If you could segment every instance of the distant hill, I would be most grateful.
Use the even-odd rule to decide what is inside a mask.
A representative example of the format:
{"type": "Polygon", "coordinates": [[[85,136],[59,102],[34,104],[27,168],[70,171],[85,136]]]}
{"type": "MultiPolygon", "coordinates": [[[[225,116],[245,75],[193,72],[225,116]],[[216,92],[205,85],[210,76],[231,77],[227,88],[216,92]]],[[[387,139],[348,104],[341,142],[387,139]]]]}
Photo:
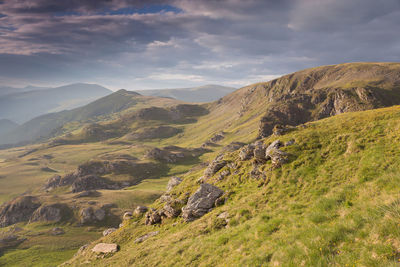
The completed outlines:
{"type": "Polygon", "coordinates": [[[11,94],[26,92],[30,91],[39,90],[49,89],[49,87],[45,87],[27,86],[22,88],[18,88],[6,86],[0,86],[0,97],[11,94]]]}
{"type": "Polygon", "coordinates": [[[2,134],[10,131],[14,129],[19,125],[14,122],[6,119],[0,119],[0,134],[2,134]]]}
{"type": "Polygon", "coordinates": [[[89,122],[95,122],[100,120],[104,117],[110,119],[112,114],[127,111],[131,111],[140,108],[151,106],[163,107],[181,103],[181,102],[173,99],[143,96],[137,93],[124,90],[120,90],[107,96],[101,98],[84,106],[71,110],[66,110],[59,112],[46,114],[35,118],[17,127],[12,131],[7,134],[1,135],[0,133],[0,144],[8,144],[31,141],[52,135],[57,135],[63,132],[62,126],[70,122],[79,122],[78,124],[89,122]]]}
{"type": "Polygon", "coordinates": [[[55,88],[53,88],[14,93],[0,96],[0,119],[8,119],[19,123],[23,123],[33,118],[47,113],[60,111],[75,108],[86,104],[111,93],[112,91],[101,86],[93,84],[88,84],[78,83],[55,88]]]}
{"type": "Polygon", "coordinates": [[[172,89],[143,90],[135,91],[143,95],[149,96],[168,97],[187,102],[211,102],[217,100],[222,97],[236,90],[236,88],[228,87],[217,85],[207,85],[203,86],[190,88],[172,89]]]}

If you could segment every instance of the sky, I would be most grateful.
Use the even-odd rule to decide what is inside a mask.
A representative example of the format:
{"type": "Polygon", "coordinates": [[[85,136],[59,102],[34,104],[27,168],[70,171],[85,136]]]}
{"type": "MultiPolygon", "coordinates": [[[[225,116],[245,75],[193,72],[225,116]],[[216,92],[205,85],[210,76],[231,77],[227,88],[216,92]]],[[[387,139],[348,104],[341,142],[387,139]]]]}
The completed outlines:
{"type": "Polygon", "coordinates": [[[62,0],[0,0],[0,86],[54,86],[80,82],[97,83],[112,89],[124,88],[129,90],[188,87],[209,84],[216,84],[239,87],[256,82],[267,81],[287,73],[310,67],[348,62],[373,61],[400,61],[400,0],[174,0],[62,0]]]}

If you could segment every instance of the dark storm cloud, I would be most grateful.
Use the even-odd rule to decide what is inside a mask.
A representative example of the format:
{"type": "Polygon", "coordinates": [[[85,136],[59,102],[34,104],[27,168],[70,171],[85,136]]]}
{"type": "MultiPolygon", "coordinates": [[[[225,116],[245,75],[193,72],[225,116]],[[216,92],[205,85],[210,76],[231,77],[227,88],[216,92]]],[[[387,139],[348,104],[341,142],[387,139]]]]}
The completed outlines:
{"type": "Polygon", "coordinates": [[[0,82],[9,81],[33,82],[38,84],[83,81],[102,83],[109,86],[131,88],[184,86],[208,83],[221,83],[240,86],[247,83],[265,80],[281,74],[312,66],[353,61],[400,61],[400,39],[397,28],[400,23],[400,2],[396,0],[284,0],[280,1],[238,0],[172,0],[168,1],[112,0],[75,0],[65,1],[43,0],[12,0],[0,2],[0,71],[0,82]]]}

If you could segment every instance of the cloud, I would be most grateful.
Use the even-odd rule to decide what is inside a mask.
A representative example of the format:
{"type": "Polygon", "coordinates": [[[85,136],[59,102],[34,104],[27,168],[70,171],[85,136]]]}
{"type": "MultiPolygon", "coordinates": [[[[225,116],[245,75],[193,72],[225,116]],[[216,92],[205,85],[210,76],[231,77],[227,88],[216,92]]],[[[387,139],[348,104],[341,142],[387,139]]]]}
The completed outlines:
{"type": "Polygon", "coordinates": [[[96,82],[115,88],[122,87],[130,89],[155,88],[198,85],[206,83],[219,83],[238,86],[263,80],[307,67],[353,61],[400,61],[400,37],[396,31],[400,22],[400,2],[396,0],[377,1],[373,0],[284,0],[280,1],[236,0],[153,0],[149,1],[129,0],[78,0],[64,1],[42,0],[4,0],[0,5],[0,81],[5,84],[17,84],[31,83],[39,85],[49,85],[85,81],[96,82]]]}

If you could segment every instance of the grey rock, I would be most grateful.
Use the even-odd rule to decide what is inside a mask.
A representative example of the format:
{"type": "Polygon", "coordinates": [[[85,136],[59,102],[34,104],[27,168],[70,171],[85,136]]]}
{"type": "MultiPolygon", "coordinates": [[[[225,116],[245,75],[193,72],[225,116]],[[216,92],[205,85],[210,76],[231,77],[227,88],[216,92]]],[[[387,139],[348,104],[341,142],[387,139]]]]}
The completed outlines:
{"type": "Polygon", "coordinates": [[[88,224],[93,223],[104,220],[105,218],[106,212],[102,209],[100,208],[96,209],[91,208],[93,207],[88,207],[82,209],[79,214],[81,224],[88,224]]]}
{"type": "Polygon", "coordinates": [[[269,159],[270,158],[269,155],[272,150],[278,149],[283,146],[282,142],[279,140],[277,140],[273,142],[266,148],[265,155],[266,159],[269,159]]]}
{"type": "Polygon", "coordinates": [[[116,253],[118,250],[118,245],[114,243],[99,243],[91,250],[96,253],[101,253],[105,254],[110,253],[116,253]]]}
{"type": "Polygon", "coordinates": [[[183,180],[178,177],[174,176],[175,177],[172,177],[169,181],[167,185],[167,192],[170,192],[175,186],[179,185],[182,181],[183,180]]]}
{"type": "Polygon", "coordinates": [[[135,210],[134,209],[134,214],[137,216],[141,215],[147,212],[148,210],[149,209],[145,206],[137,206],[135,210]]]}
{"type": "Polygon", "coordinates": [[[49,205],[43,205],[36,210],[32,215],[30,219],[30,222],[39,222],[37,221],[46,222],[51,222],[49,221],[57,222],[61,221],[62,217],[62,209],[69,209],[67,205],[61,204],[53,204],[49,205]]]}
{"type": "Polygon", "coordinates": [[[104,179],[99,177],[95,175],[85,175],[87,176],[80,177],[75,180],[72,184],[71,186],[72,188],[72,192],[75,193],[83,191],[85,191],[97,189],[105,189],[110,188],[108,184],[104,179]]]}
{"type": "Polygon", "coordinates": [[[251,144],[244,146],[241,150],[240,149],[239,156],[242,161],[244,160],[248,160],[252,158],[254,154],[254,150],[255,148],[253,144],[251,144]]]}
{"type": "Polygon", "coordinates": [[[266,159],[266,148],[263,142],[261,141],[259,141],[255,143],[254,148],[253,155],[254,153],[254,158],[258,161],[265,161],[266,159]]]}
{"type": "Polygon", "coordinates": [[[128,220],[132,219],[133,214],[131,213],[133,212],[128,212],[130,211],[126,212],[125,212],[123,216],[123,220],[128,220]]]}
{"type": "Polygon", "coordinates": [[[223,191],[217,187],[210,184],[205,183],[200,185],[200,188],[190,197],[186,206],[182,210],[182,216],[186,222],[192,221],[196,219],[201,217],[210,211],[214,206],[216,201],[219,197],[223,195],[223,191]]]}
{"type": "Polygon", "coordinates": [[[160,212],[154,209],[152,209],[146,213],[145,218],[146,216],[145,223],[147,225],[152,225],[156,224],[161,223],[162,218],[160,212]]]}
{"type": "Polygon", "coordinates": [[[95,215],[96,220],[101,221],[105,218],[106,213],[103,209],[99,208],[100,209],[96,209],[94,212],[94,217],[95,215]]]}
{"type": "Polygon", "coordinates": [[[53,190],[54,189],[59,186],[61,180],[61,176],[59,175],[55,175],[48,179],[45,184],[43,189],[49,191],[53,190]]]}
{"type": "Polygon", "coordinates": [[[228,163],[224,160],[223,159],[223,155],[220,155],[210,163],[206,170],[205,169],[204,175],[206,178],[210,178],[211,177],[226,165],[228,163]]]}
{"type": "Polygon", "coordinates": [[[116,228],[110,228],[103,231],[103,236],[107,236],[111,234],[117,230],[116,228]]]}
{"type": "Polygon", "coordinates": [[[143,242],[149,238],[155,236],[159,234],[159,231],[153,231],[155,232],[150,232],[134,240],[136,241],[133,242],[137,243],[139,243],[143,242]]]}
{"type": "Polygon", "coordinates": [[[268,152],[267,157],[271,159],[273,167],[276,168],[280,167],[283,163],[284,164],[288,162],[288,153],[285,152],[278,149],[272,149],[268,152]]]}

